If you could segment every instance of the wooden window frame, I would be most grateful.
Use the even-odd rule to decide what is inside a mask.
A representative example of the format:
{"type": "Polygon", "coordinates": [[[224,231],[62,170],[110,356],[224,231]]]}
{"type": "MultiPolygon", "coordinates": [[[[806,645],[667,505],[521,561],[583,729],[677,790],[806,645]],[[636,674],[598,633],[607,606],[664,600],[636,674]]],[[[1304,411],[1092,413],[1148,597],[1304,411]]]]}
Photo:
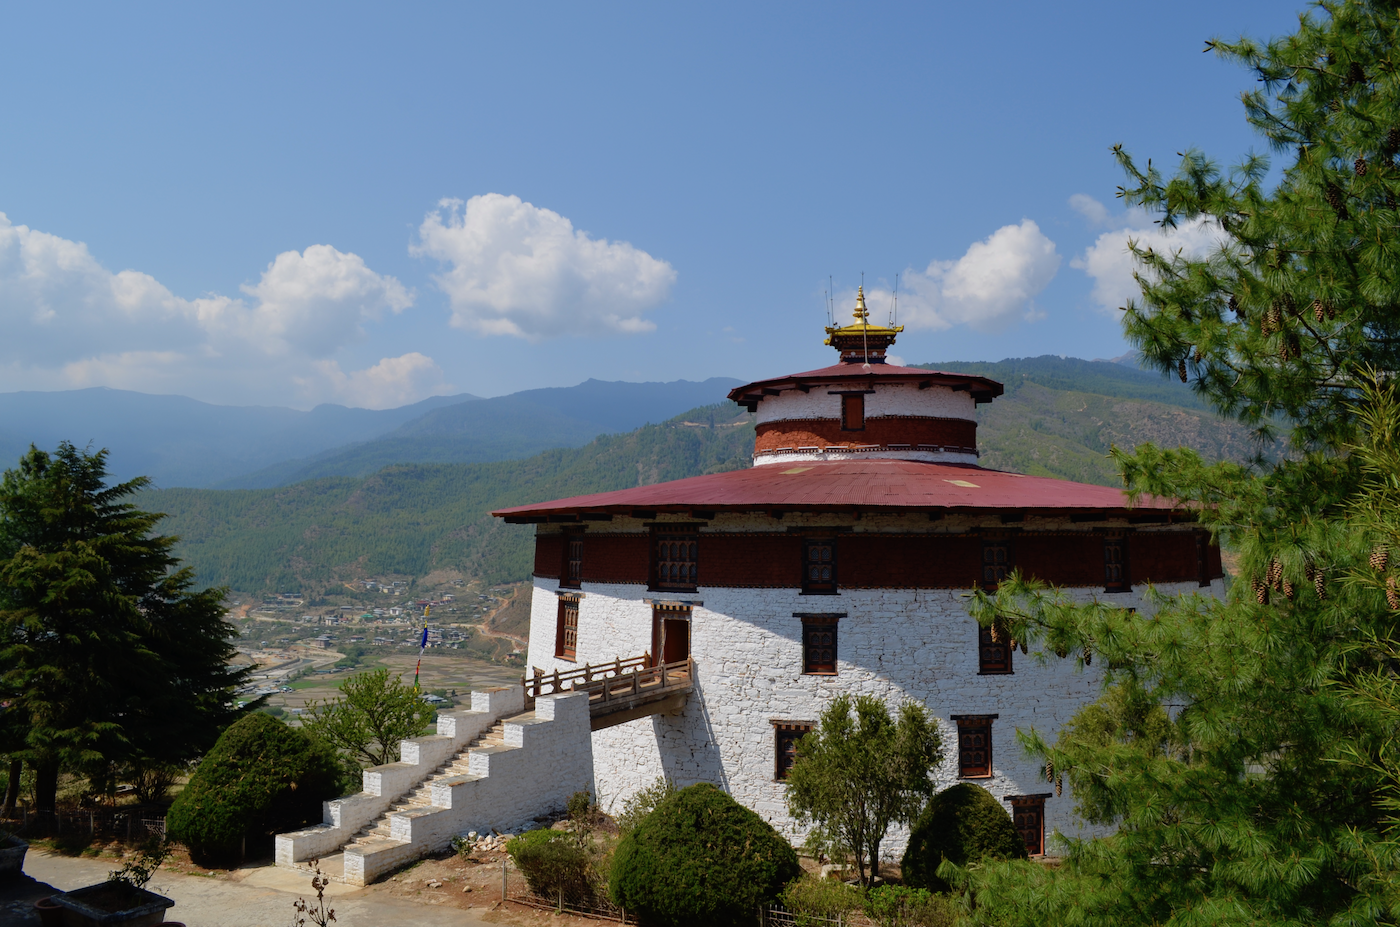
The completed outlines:
{"type": "Polygon", "coordinates": [[[804,735],[811,732],[815,727],[814,722],[773,720],[771,723],[774,730],[774,781],[780,782],[785,780],[796,760],[795,744],[804,735]],[[790,762],[785,762],[789,758],[785,750],[786,744],[794,744],[790,762]]]}
{"type": "Polygon", "coordinates": [[[861,392],[840,393],[841,405],[841,431],[865,431],[865,394],[861,392]]]}
{"type": "Polygon", "coordinates": [[[565,530],[562,535],[563,539],[562,547],[559,586],[563,588],[577,589],[581,587],[581,572],[583,552],[583,532],[579,530],[565,530]]]}
{"type": "Polygon", "coordinates": [[[833,676],[838,675],[839,658],[839,638],[838,623],[845,613],[821,613],[817,614],[795,614],[802,621],[802,675],[833,676]],[[829,662],[823,661],[819,663],[813,659],[813,648],[810,635],[825,631],[831,634],[830,640],[831,658],[829,662]]]}
{"type": "Polygon", "coordinates": [[[979,675],[1014,675],[1013,656],[1015,643],[1008,638],[999,642],[994,640],[996,629],[985,627],[979,624],[978,629],[979,675]]]}
{"type": "Polygon", "coordinates": [[[1122,593],[1131,592],[1131,578],[1129,558],[1129,546],[1128,531],[1110,531],[1102,533],[1102,543],[1104,567],[1104,593],[1122,593]]]}
{"type": "Polygon", "coordinates": [[[1004,800],[1011,804],[1013,824],[1025,843],[1029,857],[1045,856],[1045,801],[1052,793],[1035,793],[1037,794],[1008,796],[1004,800]]]}
{"type": "Polygon", "coordinates": [[[696,592],[698,588],[699,540],[698,526],[674,525],[652,525],[650,529],[650,548],[651,556],[649,589],[656,591],[683,592],[696,592]],[[662,559],[660,549],[662,543],[685,543],[694,545],[692,559],[672,561],[662,559]],[[662,564],[671,563],[689,563],[690,567],[686,581],[676,582],[661,578],[662,564]]]}
{"type": "Polygon", "coordinates": [[[988,779],[994,776],[993,740],[992,735],[993,722],[1000,716],[996,714],[988,715],[953,715],[949,717],[958,727],[958,779],[988,779]],[[973,752],[976,748],[967,742],[980,733],[985,737],[983,751],[985,755],[985,764],[975,765],[968,762],[968,754],[973,752]]]}
{"type": "Polygon", "coordinates": [[[577,659],[578,624],[581,596],[559,596],[556,626],[556,635],[555,658],[575,663],[577,659]],[[568,614],[572,610],[573,621],[572,628],[572,648],[570,648],[568,614]]]}
{"type": "Polygon", "coordinates": [[[837,539],[833,536],[809,536],[802,539],[802,595],[834,595],[839,593],[837,566],[838,560],[838,550],[837,539]],[[814,564],[812,552],[824,548],[829,548],[830,554],[829,562],[830,572],[829,580],[812,580],[811,574],[814,564]]]}
{"type": "Polygon", "coordinates": [[[999,584],[1014,568],[1014,554],[1013,539],[1009,533],[983,534],[981,541],[980,583],[985,590],[995,591],[999,584]],[[1000,563],[995,562],[994,555],[998,548],[1004,552],[1004,557],[1000,563]]]}

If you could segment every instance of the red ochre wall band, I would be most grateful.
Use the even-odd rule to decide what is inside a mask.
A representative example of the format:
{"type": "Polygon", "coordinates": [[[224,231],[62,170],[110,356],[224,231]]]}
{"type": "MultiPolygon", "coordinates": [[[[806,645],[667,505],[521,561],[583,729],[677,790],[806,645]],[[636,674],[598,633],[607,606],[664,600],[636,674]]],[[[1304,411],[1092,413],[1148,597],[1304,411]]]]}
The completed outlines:
{"type": "Polygon", "coordinates": [[[789,420],[763,423],[756,427],[755,453],[760,454],[781,448],[820,447],[847,445],[934,445],[972,448],[976,446],[976,423],[968,420],[927,417],[866,417],[864,429],[856,431],[843,430],[839,419],[789,420]]]}
{"type": "MultiPolygon", "coordinates": [[[[976,534],[952,535],[836,534],[837,568],[840,588],[969,588],[981,578],[982,537],[976,534]]],[[[794,588],[800,586],[803,534],[713,534],[699,534],[699,585],[738,588],[794,588]]],[[[1103,535],[1093,532],[1018,532],[1009,541],[1012,567],[1053,584],[1080,587],[1105,585],[1103,535]]],[[[1205,565],[1198,563],[1197,531],[1131,532],[1127,538],[1127,560],[1131,584],[1198,581],[1203,569],[1208,580],[1223,576],[1219,548],[1208,544],[1205,565]]],[[[650,537],[643,534],[584,534],[581,576],[583,583],[647,584],[649,580],[650,537]]],[[[562,535],[537,536],[535,576],[558,579],[563,561],[562,535]]]]}

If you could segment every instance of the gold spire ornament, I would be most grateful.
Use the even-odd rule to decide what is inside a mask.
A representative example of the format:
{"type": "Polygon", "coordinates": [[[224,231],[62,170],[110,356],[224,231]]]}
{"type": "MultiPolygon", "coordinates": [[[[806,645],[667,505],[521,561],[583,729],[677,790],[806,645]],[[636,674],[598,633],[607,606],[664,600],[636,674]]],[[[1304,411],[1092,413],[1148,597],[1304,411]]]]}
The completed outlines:
{"type": "Polygon", "coordinates": [[[858,290],[855,307],[853,311],[854,323],[841,327],[829,326],[825,328],[827,337],[824,343],[834,347],[840,352],[842,363],[858,363],[885,364],[885,350],[895,342],[896,336],[903,331],[903,326],[885,326],[871,325],[862,286],[858,290]]]}

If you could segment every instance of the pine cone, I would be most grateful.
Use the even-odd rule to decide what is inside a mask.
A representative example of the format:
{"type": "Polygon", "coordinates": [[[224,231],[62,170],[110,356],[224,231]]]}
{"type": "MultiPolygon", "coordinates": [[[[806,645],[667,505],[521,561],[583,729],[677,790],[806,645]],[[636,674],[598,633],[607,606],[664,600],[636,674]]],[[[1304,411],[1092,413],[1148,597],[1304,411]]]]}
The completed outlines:
{"type": "Polygon", "coordinates": [[[1349,85],[1354,85],[1366,82],[1366,76],[1364,71],[1360,64],[1356,62],[1352,62],[1349,67],[1347,75],[1347,81],[1349,85]]]}
{"type": "Polygon", "coordinates": [[[1256,578],[1251,580],[1251,586],[1258,604],[1263,605],[1267,604],[1268,600],[1268,586],[1256,578]]]}
{"type": "Polygon", "coordinates": [[[1086,666],[1092,665],[1093,653],[1091,648],[1087,643],[1083,649],[1083,659],[1086,666]]]}
{"type": "Polygon", "coordinates": [[[1275,558],[1270,561],[1267,573],[1266,581],[1269,588],[1276,590],[1280,588],[1280,582],[1282,575],[1282,564],[1275,558]]]}
{"type": "Polygon", "coordinates": [[[1388,132],[1385,143],[1386,150],[1392,152],[1400,150],[1400,127],[1391,127],[1388,132]]]}
{"type": "Polygon", "coordinates": [[[1348,215],[1343,193],[1339,187],[1334,183],[1328,182],[1325,187],[1324,195],[1327,202],[1333,209],[1339,219],[1345,219],[1348,215]]]}
{"type": "Polygon", "coordinates": [[[1337,316],[1337,311],[1334,305],[1329,301],[1326,305],[1326,310],[1329,321],[1335,320],[1337,316]]]}
{"type": "Polygon", "coordinates": [[[1022,654],[1027,654],[1028,650],[1028,646],[1025,640],[1023,639],[1018,642],[1019,644],[1019,649],[1022,654]]]}
{"type": "Polygon", "coordinates": [[[1044,769],[1045,778],[1047,783],[1052,783],[1055,781],[1054,768],[1053,762],[1047,759],[1044,769]]]}
{"type": "Polygon", "coordinates": [[[1063,780],[1062,776],[1057,776],[1055,780],[1055,793],[1056,797],[1061,797],[1063,790],[1063,780]]]}
{"type": "Polygon", "coordinates": [[[1193,357],[1193,361],[1198,365],[1202,363],[1203,357],[1202,353],[1199,347],[1196,347],[1194,351],[1193,357]]]}
{"type": "Polygon", "coordinates": [[[1286,579],[1282,581],[1282,590],[1286,598],[1291,601],[1294,597],[1294,586],[1292,582],[1286,579]]]}
{"type": "Polygon", "coordinates": [[[1363,177],[1367,174],[1368,166],[1364,157],[1362,158],[1358,158],[1354,163],[1354,168],[1356,176],[1363,177]]]}
{"type": "Polygon", "coordinates": [[[1397,588],[1397,580],[1395,576],[1389,576],[1386,581],[1386,597],[1389,608],[1393,610],[1400,610],[1400,588],[1397,588]]]}
{"type": "Polygon", "coordinates": [[[1263,334],[1268,334],[1282,330],[1282,312],[1276,303],[1267,310],[1262,318],[1263,334]]]}
{"type": "Polygon", "coordinates": [[[1370,556],[1370,565],[1372,569],[1379,572],[1385,570],[1388,563],[1389,551],[1385,545],[1376,545],[1373,549],[1370,556]]]}
{"type": "Polygon", "coordinates": [[[1313,312],[1316,322],[1320,323],[1324,320],[1325,310],[1324,305],[1320,299],[1315,299],[1312,304],[1313,312]]]}
{"type": "Polygon", "coordinates": [[[1232,294],[1229,298],[1227,304],[1228,308],[1238,316],[1241,315],[1240,308],[1236,297],[1232,294]]]}
{"type": "Polygon", "coordinates": [[[1187,362],[1183,357],[1178,363],[1177,372],[1182,383],[1188,383],[1187,362]]]}
{"type": "Polygon", "coordinates": [[[1387,209],[1395,210],[1397,206],[1397,202],[1394,197],[1390,192],[1387,192],[1385,197],[1387,209]]]}
{"type": "Polygon", "coordinates": [[[1327,598],[1327,593],[1325,585],[1325,573],[1321,570],[1317,570],[1313,576],[1313,580],[1315,591],[1319,601],[1325,601],[1327,598]]]}

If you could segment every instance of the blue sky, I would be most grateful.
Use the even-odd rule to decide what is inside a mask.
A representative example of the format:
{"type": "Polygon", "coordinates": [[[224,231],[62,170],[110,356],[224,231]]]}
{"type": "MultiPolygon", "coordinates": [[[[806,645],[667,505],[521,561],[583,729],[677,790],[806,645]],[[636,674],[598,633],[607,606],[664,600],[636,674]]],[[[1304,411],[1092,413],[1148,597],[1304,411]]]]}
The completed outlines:
{"type": "MultiPolygon", "coordinates": [[[[394,406],[438,392],[491,394],[598,379],[758,378],[825,365],[823,288],[832,275],[843,315],[862,272],[880,317],[896,273],[902,275],[901,320],[910,326],[892,352],[909,363],[1046,354],[1110,358],[1126,351],[1113,311],[1125,285],[1124,236],[1153,234],[1144,217],[1124,215],[1112,196],[1121,178],[1108,150],[1115,141],[1168,167],[1191,145],[1230,163],[1259,142],[1244,122],[1238,96],[1250,75],[1200,51],[1209,36],[1278,35],[1296,26],[1297,6],[1246,2],[1052,4],[467,4],[8,5],[0,38],[0,214],[0,391],[104,385],[237,404],[394,406]]],[[[1204,248],[1210,231],[1186,228],[1178,244],[1204,248]]]]}

